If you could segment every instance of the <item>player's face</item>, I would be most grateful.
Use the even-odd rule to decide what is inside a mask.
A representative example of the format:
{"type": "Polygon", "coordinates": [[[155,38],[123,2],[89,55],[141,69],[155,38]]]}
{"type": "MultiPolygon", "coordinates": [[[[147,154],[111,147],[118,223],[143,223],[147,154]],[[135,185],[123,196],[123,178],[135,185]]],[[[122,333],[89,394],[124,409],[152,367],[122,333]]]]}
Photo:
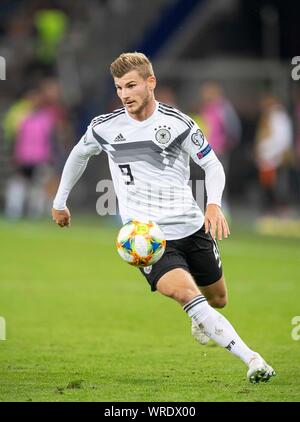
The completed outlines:
{"type": "Polygon", "coordinates": [[[156,81],[154,76],[151,76],[145,79],[135,70],[129,72],[120,78],[114,78],[115,85],[117,90],[117,95],[118,95],[129,114],[136,115],[140,114],[148,105],[154,99],[153,92],[155,87],[156,81]]]}

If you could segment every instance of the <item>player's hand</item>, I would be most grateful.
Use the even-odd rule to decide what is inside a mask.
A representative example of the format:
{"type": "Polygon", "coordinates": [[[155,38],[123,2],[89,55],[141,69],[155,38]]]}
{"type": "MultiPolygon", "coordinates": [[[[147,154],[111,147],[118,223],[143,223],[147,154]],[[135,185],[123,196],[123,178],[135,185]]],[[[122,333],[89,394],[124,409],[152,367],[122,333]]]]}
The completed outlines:
{"type": "Polygon", "coordinates": [[[208,233],[209,231],[214,240],[217,234],[218,240],[222,240],[223,237],[226,238],[230,235],[230,232],[228,224],[219,206],[215,204],[208,204],[205,214],[205,218],[204,222],[205,226],[205,232],[208,233]]]}
{"type": "Polygon", "coordinates": [[[71,221],[71,217],[69,209],[67,207],[63,210],[57,210],[54,208],[52,208],[52,217],[55,222],[61,227],[70,227],[71,221]]]}

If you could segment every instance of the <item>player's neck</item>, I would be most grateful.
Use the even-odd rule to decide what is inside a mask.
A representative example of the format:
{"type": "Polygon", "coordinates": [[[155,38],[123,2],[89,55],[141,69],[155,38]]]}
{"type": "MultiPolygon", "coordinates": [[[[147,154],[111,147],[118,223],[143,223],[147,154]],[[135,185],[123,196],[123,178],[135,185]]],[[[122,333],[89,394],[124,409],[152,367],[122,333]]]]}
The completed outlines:
{"type": "Polygon", "coordinates": [[[154,97],[153,97],[139,113],[135,113],[135,114],[128,113],[132,118],[138,121],[142,121],[146,120],[150,117],[151,117],[154,112],[156,108],[156,101],[154,97]]]}

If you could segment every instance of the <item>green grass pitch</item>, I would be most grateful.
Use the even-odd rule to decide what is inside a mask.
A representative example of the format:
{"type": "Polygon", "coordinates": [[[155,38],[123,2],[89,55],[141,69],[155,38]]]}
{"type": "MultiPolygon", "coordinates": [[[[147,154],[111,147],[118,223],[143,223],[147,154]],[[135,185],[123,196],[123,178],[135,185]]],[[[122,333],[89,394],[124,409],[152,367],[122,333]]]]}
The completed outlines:
{"type": "Polygon", "coordinates": [[[242,401],[300,401],[300,342],[292,339],[292,318],[300,313],[300,240],[265,237],[233,229],[231,239],[220,242],[223,264],[229,290],[229,304],[222,312],[230,320],[247,344],[261,353],[277,372],[277,376],[267,384],[251,385],[246,379],[246,366],[228,352],[215,345],[201,346],[190,336],[190,320],[175,302],[150,291],[146,282],[137,270],[122,262],[115,249],[116,227],[87,223],[74,216],[72,228],[62,230],[50,221],[39,223],[10,223],[0,221],[1,252],[0,257],[0,315],[6,319],[6,341],[0,341],[0,401],[128,401],[163,402],[242,401]]]}

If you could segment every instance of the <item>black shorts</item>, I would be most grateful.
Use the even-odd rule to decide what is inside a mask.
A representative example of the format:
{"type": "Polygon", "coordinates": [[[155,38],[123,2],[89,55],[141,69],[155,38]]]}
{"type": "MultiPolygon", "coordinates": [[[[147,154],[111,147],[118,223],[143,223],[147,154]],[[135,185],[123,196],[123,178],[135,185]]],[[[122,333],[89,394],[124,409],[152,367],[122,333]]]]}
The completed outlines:
{"type": "Polygon", "coordinates": [[[156,285],[159,279],[165,274],[171,270],[177,268],[182,268],[189,272],[193,277],[198,287],[211,285],[220,279],[222,275],[222,268],[219,250],[217,244],[209,233],[206,235],[204,225],[197,232],[187,237],[180,239],[167,241],[166,249],[163,256],[158,262],[151,266],[143,268],[139,268],[142,273],[146,278],[151,287],[152,292],[156,290],[156,285]]]}

